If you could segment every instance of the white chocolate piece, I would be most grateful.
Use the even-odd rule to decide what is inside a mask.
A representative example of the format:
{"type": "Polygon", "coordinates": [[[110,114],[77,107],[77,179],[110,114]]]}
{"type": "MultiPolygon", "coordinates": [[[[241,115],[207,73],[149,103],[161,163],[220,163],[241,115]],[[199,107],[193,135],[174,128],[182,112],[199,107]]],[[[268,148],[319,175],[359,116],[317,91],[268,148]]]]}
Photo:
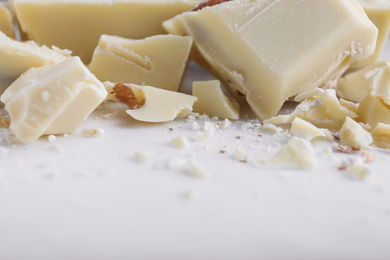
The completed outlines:
{"type": "Polygon", "coordinates": [[[15,38],[15,30],[13,20],[13,16],[11,12],[4,3],[0,2],[0,31],[7,35],[8,37],[15,38]]]}
{"type": "Polygon", "coordinates": [[[91,71],[99,80],[104,81],[133,83],[139,85],[147,85],[157,87],[163,89],[175,91],[179,89],[192,45],[192,38],[173,35],[160,35],[154,36],[141,40],[132,40],[114,36],[102,35],[99,41],[99,44],[95,50],[89,67],[91,71]]]}
{"type": "Polygon", "coordinates": [[[374,144],[379,147],[384,148],[390,149],[390,124],[388,124],[378,123],[376,127],[373,129],[371,133],[374,140],[374,144]]]}
{"type": "Polygon", "coordinates": [[[205,179],[209,178],[210,176],[208,172],[196,162],[193,160],[192,159],[189,163],[190,169],[191,174],[194,176],[205,179]]]}
{"type": "Polygon", "coordinates": [[[171,144],[178,148],[184,149],[189,147],[189,144],[190,146],[188,139],[183,135],[181,135],[177,137],[171,139],[171,144]]]}
{"type": "Polygon", "coordinates": [[[103,34],[115,35],[127,38],[140,39],[154,35],[166,33],[161,25],[163,21],[171,18],[178,14],[191,9],[195,7],[199,1],[185,0],[148,0],[146,1],[134,0],[26,0],[14,0],[14,6],[22,30],[27,33],[30,39],[35,40],[38,44],[53,45],[72,50],[74,55],[80,56],[85,63],[89,63],[91,59],[93,52],[98,43],[100,36],[103,34]]]}
{"type": "Polygon", "coordinates": [[[165,122],[173,120],[173,119],[187,116],[192,110],[193,105],[197,98],[193,96],[171,91],[161,89],[149,86],[142,86],[130,84],[105,82],[103,83],[109,94],[108,99],[126,104],[130,109],[125,111],[136,120],[147,122],[165,122]]]}
{"type": "Polygon", "coordinates": [[[4,33],[0,32],[0,60],[3,62],[0,62],[0,94],[2,94],[6,88],[12,84],[22,73],[33,67],[40,67],[46,65],[53,65],[64,60],[70,56],[70,52],[66,50],[61,50],[54,47],[51,49],[45,46],[39,46],[34,42],[31,41],[27,42],[19,42],[12,39],[5,35],[4,33]]]}
{"type": "Polygon", "coordinates": [[[81,133],[83,136],[88,137],[99,137],[103,135],[104,133],[104,129],[100,128],[84,128],[81,133]]]}
{"type": "Polygon", "coordinates": [[[49,134],[63,134],[72,132],[105,98],[107,93],[104,87],[88,69],[86,68],[78,57],[74,57],[65,60],[57,65],[50,65],[38,68],[33,68],[27,71],[12,84],[4,93],[1,97],[1,101],[5,103],[5,108],[10,115],[11,123],[10,128],[17,138],[24,143],[32,143],[42,135],[49,134]]]}
{"type": "Polygon", "coordinates": [[[352,64],[350,70],[355,70],[369,65],[377,62],[380,58],[384,48],[390,29],[390,2],[387,0],[354,0],[361,5],[371,21],[373,22],[378,29],[378,34],[375,53],[371,56],[367,58],[358,61],[352,64]]]}
{"type": "Polygon", "coordinates": [[[368,81],[365,79],[370,77],[378,71],[378,69],[386,65],[389,61],[382,61],[370,65],[361,69],[347,74],[339,79],[337,83],[337,95],[342,98],[352,101],[357,102],[361,102],[368,94],[369,96],[370,89],[368,81]]]}
{"type": "Polygon", "coordinates": [[[210,116],[216,116],[220,118],[235,119],[239,119],[239,104],[234,100],[230,99],[222,93],[220,82],[217,80],[212,80],[210,81],[197,81],[193,82],[192,94],[198,98],[198,100],[194,105],[194,111],[202,114],[206,114],[210,116]]]}
{"type": "Polygon", "coordinates": [[[266,161],[266,165],[267,164],[284,167],[285,168],[301,169],[305,170],[312,169],[316,168],[318,166],[317,162],[315,158],[314,152],[310,142],[300,138],[296,137],[292,137],[285,146],[280,149],[275,155],[266,161]]]}
{"type": "Polygon", "coordinates": [[[293,120],[291,124],[290,133],[294,136],[299,137],[308,141],[310,141],[316,138],[321,137],[327,137],[327,136],[323,131],[312,124],[298,117],[293,120]]]}
{"type": "Polygon", "coordinates": [[[375,128],[378,123],[381,123],[390,124],[390,106],[385,103],[382,99],[373,97],[371,96],[367,96],[359,105],[358,112],[360,122],[361,121],[364,123],[368,124],[373,128],[375,128]]]}
{"type": "Polygon", "coordinates": [[[347,116],[355,119],[358,115],[347,107],[341,105],[333,89],[329,89],[322,92],[317,92],[322,94],[318,96],[316,95],[306,99],[298,105],[294,111],[289,115],[280,115],[264,121],[264,123],[280,124],[291,123],[294,119],[298,117],[313,124],[318,127],[325,128],[335,128],[339,129],[344,122],[344,120],[347,116]]]}
{"type": "Polygon", "coordinates": [[[239,147],[236,151],[235,156],[237,160],[243,162],[247,162],[249,158],[249,157],[248,153],[244,150],[240,148],[239,147]]]}
{"type": "Polygon", "coordinates": [[[147,160],[151,157],[152,157],[153,154],[151,152],[147,151],[139,150],[141,151],[135,151],[134,154],[135,160],[137,160],[139,162],[143,162],[147,160]]]}
{"type": "Polygon", "coordinates": [[[163,23],[168,32],[193,36],[196,51],[200,56],[195,57],[203,65],[214,73],[234,93],[246,95],[246,99],[257,116],[263,120],[274,116],[288,98],[322,85],[326,83],[338,70],[352,62],[369,56],[374,53],[377,34],[377,29],[368,18],[363,9],[355,2],[348,0],[266,0],[236,0],[226,2],[195,12],[184,13],[163,23]]]}
{"type": "Polygon", "coordinates": [[[340,143],[341,145],[345,145],[353,148],[368,147],[373,141],[373,139],[370,132],[366,131],[361,125],[349,117],[346,117],[345,121],[343,125],[340,130],[340,143]]]}
{"type": "Polygon", "coordinates": [[[369,125],[374,128],[378,123],[383,123],[390,124],[390,63],[386,63],[386,65],[380,68],[373,74],[368,77],[367,80],[370,87],[370,95],[363,99],[359,105],[358,111],[359,119],[363,122],[369,125]]]}
{"type": "Polygon", "coordinates": [[[370,170],[361,163],[357,162],[354,163],[350,165],[345,168],[345,172],[348,178],[352,179],[353,180],[362,180],[366,179],[369,175],[370,174],[370,170]]]}

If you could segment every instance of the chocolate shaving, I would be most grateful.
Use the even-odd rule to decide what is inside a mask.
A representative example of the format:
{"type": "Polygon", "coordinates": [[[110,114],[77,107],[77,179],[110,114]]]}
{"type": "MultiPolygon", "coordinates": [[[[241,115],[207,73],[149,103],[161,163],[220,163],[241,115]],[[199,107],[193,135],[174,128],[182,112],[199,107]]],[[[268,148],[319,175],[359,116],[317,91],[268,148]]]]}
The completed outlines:
{"type": "Polygon", "coordinates": [[[122,83],[117,83],[113,88],[114,93],[119,102],[125,104],[131,109],[137,109],[141,107],[145,104],[146,101],[143,97],[143,99],[139,101],[136,97],[132,89],[124,84],[122,83]]]}

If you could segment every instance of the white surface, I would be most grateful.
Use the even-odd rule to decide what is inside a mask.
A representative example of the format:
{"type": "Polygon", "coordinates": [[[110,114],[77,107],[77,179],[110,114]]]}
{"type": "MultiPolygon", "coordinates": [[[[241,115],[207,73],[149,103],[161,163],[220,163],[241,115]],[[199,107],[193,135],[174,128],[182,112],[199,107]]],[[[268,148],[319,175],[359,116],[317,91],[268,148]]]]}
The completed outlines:
{"type": "MultiPolygon", "coordinates": [[[[262,166],[257,162],[272,155],[287,141],[287,137],[278,137],[253,129],[241,128],[252,116],[245,108],[242,116],[250,118],[236,122],[229,128],[218,131],[208,141],[195,141],[191,123],[184,119],[164,124],[145,124],[133,121],[120,105],[118,117],[104,120],[103,116],[119,107],[111,104],[97,111],[74,133],[67,137],[59,136],[54,141],[44,137],[30,146],[1,144],[0,152],[0,259],[193,259],[390,259],[390,160],[389,153],[373,151],[378,159],[366,165],[371,171],[370,177],[362,181],[350,180],[338,168],[347,158],[357,158],[361,155],[348,155],[334,152],[330,156],[323,153],[324,147],[331,147],[331,143],[315,145],[320,168],[312,171],[287,170],[262,166]],[[192,158],[207,171],[211,178],[204,179],[191,175],[188,164],[192,158]],[[180,135],[187,136],[191,146],[186,149],[175,148],[169,140],[180,135]],[[85,137],[80,133],[87,127],[103,128],[105,133],[99,137],[85,137]],[[248,163],[239,162],[235,157],[235,152],[239,147],[251,155],[248,163]],[[153,155],[144,162],[135,161],[134,151],[149,151],[153,155]],[[169,167],[169,162],[175,158],[184,159],[184,166],[169,167]],[[227,150],[224,155],[219,150],[227,150]]],[[[208,75],[195,66],[191,65],[182,86],[188,89],[193,80],[210,79],[208,75]]],[[[389,43],[384,57],[390,58],[389,43]]],[[[201,127],[204,121],[196,120],[201,127]]]]}

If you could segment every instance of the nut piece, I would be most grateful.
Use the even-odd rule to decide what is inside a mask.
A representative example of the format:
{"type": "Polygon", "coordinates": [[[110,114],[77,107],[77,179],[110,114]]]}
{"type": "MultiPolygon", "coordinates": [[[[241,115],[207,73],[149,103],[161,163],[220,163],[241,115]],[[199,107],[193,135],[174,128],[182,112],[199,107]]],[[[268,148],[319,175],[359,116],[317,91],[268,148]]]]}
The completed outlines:
{"type": "Polygon", "coordinates": [[[78,57],[73,57],[55,65],[50,65],[38,68],[33,68],[29,70],[16,80],[4,93],[1,97],[1,101],[5,103],[5,108],[9,114],[11,123],[10,128],[17,138],[24,143],[32,143],[42,135],[49,134],[65,134],[71,132],[82,123],[97,106],[105,99],[107,92],[102,84],[85,66],[78,57]]]}
{"type": "Polygon", "coordinates": [[[210,81],[197,81],[193,82],[193,87],[192,91],[193,95],[198,98],[194,105],[194,112],[197,112],[201,114],[206,114],[210,116],[216,116],[220,118],[235,119],[239,119],[239,104],[234,100],[230,99],[223,94],[219,80],[212,80],[210,81]]]}
{"type": "Polygon", "coordinates": [[[119,102],[125,104],[131,109],[137,109],[141,107],[145,104],[146,100],[145,96],[141,94],[143,93],[139,91],[137,92],[140,94],[136,95],[134,94],[133,89],[127,86],[122,83],[117,83],[113,88],[113,93],[118,101],[119,102]]]}
{"type": "Polygon", "coordinates": [[[206,7],[208,7],[220,4],[224,2],[227,2],[232,0],[206,0],[204,1],[199,4],[193,9],[191,10],[194,11],[198,11],[206,7]]]}
{"type": "Polygon", "coordinates": [[[170,121],[178,117],[183,117],[187,115],[192,111],[192,107],[197,98],[190,95],[175,92],[156,88],[149,86],[142,86],[131,84],[105,82],[103,83],[109,94],[107,99],[126,104],[131,109],[125,111],[136,120],[147,122],[165,122],[170,121]]]}

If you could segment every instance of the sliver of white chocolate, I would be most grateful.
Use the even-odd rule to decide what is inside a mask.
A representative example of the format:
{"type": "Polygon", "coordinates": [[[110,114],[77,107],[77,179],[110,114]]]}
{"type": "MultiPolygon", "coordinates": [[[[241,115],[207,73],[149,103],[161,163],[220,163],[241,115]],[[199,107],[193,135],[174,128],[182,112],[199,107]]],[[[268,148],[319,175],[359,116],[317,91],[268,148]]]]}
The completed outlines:
{"type": "Polygon", "coordinates": [[[291,122],[291,124],[290,133],[294,136],[310,141],[315,138],[320,137],[327,137],[327,136],[323,131],[312,124],[298,117],[291,122]]]}
{"type": "Polygon", "coordinates": [[[369,96],[370,89],[368,81],[367,82],[366,77],[370,77],[372,75],[381,67],[385,66],[387,63],[387,61],[381,61],[347,74],[339,79],[337,83],[337,95],[342,98],[344,98],[351,101],[358,102],[362,101],[368,94],[369,96]]]}
{"type": "Polygon", "coordinates": [[[55,47],[51,48],[44,46],[38,46],[34,41],[22,42],[16,41],[8,37],[2,32],[0,32],[0,94],[2,94],[6,88],[20,76],[24,72],[33,67],[39,67],[47,65],[53,65],[64,60],[70,56],[70,51],[66,50],[61,50],[55,47]]]}
{"type": "Polygon", "coordinates": [[[98,47],[95,49],[91,63],[89,67],[91,71],[99,80],[104,81],[133,83],[139,85],[147,85],[174,91],[178,90],[185,70],[192,43],[191,37],[185,37],[173,35],[160,35],[154,36],[141,40],[133,40],[120,37],[106,35],[102,35],[100,39],[98,47]]]}
{"type": "Polygon", "coordinates": [[[193,105],[197,98],[193,96],[171,91],[161,89],[149,86],[142,86],[131,84],[104,82],[104,85],[109,94],[108,99],[126,104],[131,108],[125,112],[135,119],[144,122],[166,122],[178,118],[186,116],[192,111],[193,105]]]}
{"type": "Polygon", "coordinates": [[[361,6],[351,0],[267,0],[238,0],[227,2],[195,12],[187,12],[165,22],[164,26],[168,32],[193,36],[195,49],[201,55],[194,57],[213,72],[227,86],[231,88],[232,92],[246,95],[246,99],[254,112],[261,119],[266,119],[275,115],[280,109],[285,100],[292,96],[322,85],[328,81],[338,69],[359,59],[367,57],[374,53],[378,30],[368,18],[361,6]]]}
{"type": "Polygon", "coordinates": [[[86,64],[90,62],[94,50],[98,43],[99,39],[102,34],[107,34],[120,36],[128,38],[141,39],[154,35],[165,33],[161,25],[163,21],[171,18],[178,14],[191,9],[195,7],[199,1],[185,0],[79,0],[14,0],[14,6],[21,28],[30,38],[40,44],[53,45],[72,50],[74,55],[80,56],[86,64]]]}
{"type": "Polygon", "coordinates": [[[86,68],[78,57],[74,57],[65,60],[57,65],[50,65],[38,68],[33,68],[21,75],[5,92],[1,97],[1,101],[5,103],[5,109],[9,113],[11,121],[10,127],[12,131],[19,140],[26,144],[31,143],[38,139],[41,135],[50,134],[64,134],[72,132],[105,98],[107,93],[101,82],[86,68]]]}
{"type": "Polygon", "coordinates": [[[219,80],[212,80],[210,81],[197,81],[193,82],[193,87],[192,91],[193,95],[198,98],[194,105],[194,112],[197,112],[201,114],[206,114],[210,116],[216,116],[220,118],[239,119],[239,104],[234,100],[230,99],[223,94],[219,80]]]}
{"type": "Polygon", "coordinates": [[[374,128],[379,123],[383,123],[390,124],[390,63],[385,64],[387,65],[381,67],[368,77],[367,76],[367,81],[370,87],[370,92],[368,96],[361,101],[359,105],[358,110],[359,119],[363,122],[368,124],[374,128]]]}
{"type": "Polygon", "coordinates": [[[340,143],[341,145],[345,145],[353,148],[368,147],[373,141],[373,139],[370,132],[366,131],[361,125],[349,117],[346,117],[345,121],[340,130],[340,143]]]}

